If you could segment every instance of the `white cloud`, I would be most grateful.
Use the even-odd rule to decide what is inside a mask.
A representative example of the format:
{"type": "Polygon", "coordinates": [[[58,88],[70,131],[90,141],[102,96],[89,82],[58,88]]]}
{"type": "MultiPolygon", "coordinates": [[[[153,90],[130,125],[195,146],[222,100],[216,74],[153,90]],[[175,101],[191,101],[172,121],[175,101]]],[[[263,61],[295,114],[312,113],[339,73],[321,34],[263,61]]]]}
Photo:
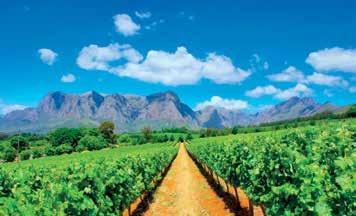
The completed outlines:
{"type": "Polygon", "coordinates": [[[201,60],[196,58],[191,54],[187,50],[185,47],[178,47],[174,53],[168,53],[170,52],[152,50],[148,52],[146,58],[140,63],[129,62],[125,65],[121,67],[114,67],[109,71],[119,76],[124,76],[133,78],[148,82],[159,83],[172,86],[194,84],[203,78],[208,79],[220,84],[225,83],[239,83],[246,79],[251,73],[250,71],[246,71],[235,67],[232,63],[231,59],[225,56],[214,54],[216,53],[210,53],[205,59],[201,60]]]}
{"type": "Polygon", "coordinates": [[[275,98],[284,100],[288,99],[292,97],[302,97],[311,95],[313,91],[305,85],[303,84],[298,83],[295,87],[289,88],[285,90],[282,90],[275,95],[275,98]]]}
{"type": "Polygon", "coordinates": [[[231,110],[239,110],[248,108],[249,105],[248,102],[242,100],[230,99],[225,99],[218,96],[212,96],[210,100],[200,103],[196,106],[195,110],[201,110],[205,108],[206,107],[211,106],[228,109],[231,110]]]}
{"type": "Polygon", "coordinates": [[[307,80],[305,80],[309,83],[313,83],[313,84],[330,86],[337,87],[344,87],[348,86],[348,82],[341,77],[335,76],[327,75],[320,73],[315,72],[311,75],[307,76],[307,80]]]}
{"type": "Polygon", "coordinates": [[[225,83],[238,83],[246,79],[250,74],[250,72],[248,71],[243,70],[239,68],[235,68],[230,58],[227,57],[222,55],[218,55],[214,53],[210,53],[207,58],[203,62],[202,60],[203,67],[201,72],[202,76],[203,77],[212,80],[216,83],[222,84],[225,83]]]}
{"type": "Polygon", "coordinates": [[[38,52],[40,55],[40,59],[41,59],[43,63],[50,65],[54,65],[53,64],[55,61],[58,55],[58,54],[51,50],[46,48],[42,48],[38,50],[38,52]]]}
{"type": "Polygon", "coordinates": [[[299,70],[293,66],[289,66],[288,68],[284,70],[280,73],[269,75],[266,77],[270,80],[278,82],[303,82],[304,80],[304,74],[299,70]]]}
{"type": "Polygon", "coordinates": [[[292,66],[289,66],[289,67],[280,73],[269,75],[268,74],[267,78],[273,81],[280,82],[292,82],[308,84],[324,85],[328,86],[337,87],[344,87],[348,86],[348,82],[341,77],[337,76],[326,75],[321,73],[314,72],[313,74],[306,76],[303,73],[303,72],[292,66]]]}
{"type": "Polygon", "coordinates": [[[315,52],[310,53],[305,62],[309,64],[316,70],[321,72],[336,71],[340,71],[347,72],[356,73],[356,49],[345,49],[337,47],[333,47],[335,48],[326,49],[315,52]]]}
{"type": "Polygon", "coordinates": [[[135,14],[138,18],[142,19],[146,19],[151,17],[152,16],[151,12],[147,11],[148,12],[140,12],[136,11],[135,14]]]}
{"type": "Polygon", "coordinates": [[[250,90],[245,93],[247,96],[257,98],[266,95],[274,95],[280,92],[281,90],[276,88],[272,85],[267,85],[269,86],[263,86],[265,87],[259,86],[254,89],[250,90]]]}
{"type": "Polygon", "coordinates": [[[247,96],[257,98],[266,95],[273,95],[273,97],[279,99],[284,100],[288,99],[292,97],[298,97],[307,96],[311,95],[313,91],[305,85],[300,83],[299,83],[294,87],[292,87],[284,90],[277,88],[272,85],[264,86],[259,86],[254,89],[250,90],[245,93],[247,96]]]}
{"type": "Polygon", "coordinates": [[[254,54],[253,54],[251,59],[250,60],[250,64],[253,71],[262,70],[268,70],[269,68],[269,63],[267,61],[263,61],[261,57],[256,53],[254,54]]]}
{"type": "Polygon", "coordinates": [[[139,24],[137,24],[133,21],[129,15],[125,14],[118,14],[113,17],[115,26],[116,27],[116,31],[122,34],[127,37],[127,36],[131,36],[137,34],[140,29],[141,28],[139,24]]]}
{"type": "Polygon", "coordinates": [[[76,81],[76,77],[72,74],[67,74],[69,75],[64,75],[61,77],[61,81],[65,83],[71,83],[76,81]]]}
{"type": "Polygon", "coordinates": [[[94,44],[83,48],[80,52],[77,61],[78,66],[83,69],[90,70],[99,70],[108,71],[111,67],[109,63],[115,61],[122,59],[131,62],[136,62],[140,61],[143,57],[138,51],[134,49],[129,45],[125,44],[126,45],[120,45],[117,43],[111,44],[105,47],[100,47],[94,44]]]}
{"type": "Polygon", "coordinates": [[[16,110],[22,110],[26,108],[27,108],[27,106],[16,104],[6,104],[2,101],[0,99],[0,115],[4,115],[16,110]]]}

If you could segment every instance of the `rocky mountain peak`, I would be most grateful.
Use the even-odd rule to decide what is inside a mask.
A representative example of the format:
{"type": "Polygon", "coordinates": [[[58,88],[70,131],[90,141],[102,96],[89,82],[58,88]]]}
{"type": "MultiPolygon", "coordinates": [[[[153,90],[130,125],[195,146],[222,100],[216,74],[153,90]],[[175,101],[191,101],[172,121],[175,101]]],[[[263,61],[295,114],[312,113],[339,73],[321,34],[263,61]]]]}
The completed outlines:
{"type": "Polygon", "coordinates": [[[266,110],[253,114],[243,112],[239,110],[231,110],[220,107],[210,106],[195,112],[187,105],[181,102],[178,96],[173,91],[162,92],[145,96],[118,94],[103,95],[97,92],[93,91],[82,94],[66,94],[58,91],[47,94],[40,103],[38,107],[28,108],[24,110],[11,112],[0,118],[0,131],[10,132],[17,131],[19,127],[29,132],[44,132],[57,127],[75,127],[83,123],[96,125],[105,120],[112,120],[117,126],[118,130],[123,131],[135,131],[139,130],[144,126],[150,126],[156,129],[164,127],[178,127],[185,126],[194,128],[201,127],[211,127],[215,128],[230,127],[237,125],[246,125],[277,121],[309,116],[326,111],[339,111],[342,107],[335,106],[330,103],[319,104],[313,99],[309,97],[293,97],[266,110]]]}
{"type": "Polygon", "coordinates": [[[40,103],[40,108],[45,111],[55,110],[59,110],[65,100],[65,96],[66,96],[64,93],[57,91],[53,92],[51,92],[45,96],[43,100],[40,103]]]}
{"type": "Polygon", "coordinates": [[[179,97],[173,92],[171,91],[165,91],[167,92],[163,92],[152,94],[146,97],[149,102],[158,101],[171,101],[175,103],[179,103],[180,101],[179,97]]]}
{"type": "Polygon", "coordinates": [[[85,93],[81,96],[83,97],[94,103],[96,107],[100,107],[100,106],[103,102],[105,97],[95,91],[91,91],[86,93],[85,93]]]}

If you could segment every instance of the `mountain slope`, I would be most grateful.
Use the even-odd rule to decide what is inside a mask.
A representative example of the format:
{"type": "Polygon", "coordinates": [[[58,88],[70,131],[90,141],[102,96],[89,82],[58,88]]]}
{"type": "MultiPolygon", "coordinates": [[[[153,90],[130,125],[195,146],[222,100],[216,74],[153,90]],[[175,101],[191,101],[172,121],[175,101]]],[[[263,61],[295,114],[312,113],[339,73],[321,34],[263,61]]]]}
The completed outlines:
{"type": "Polygon", "coordinates": [[[4,116],[0,121],[0,131],[13,132],[17,130],[39,132],[58,127],[74,127],[82,125],[96,125],[105,120],[113,121],[117,126],[119,131],[132,130],[138,130],[145,125],[149,125],[154,128],[180,126],[186,126],[194,128],[198,126],[195,116],[195,112],[180,101],[176,94],[169,92],[158,93],[145,97],[133,95],[122,95],[118,94],[106,95],[102,95],[93,91],[81,95],[75,94],[67,94],[60,92],[53,92],[46,95],[36,108],[30,108],[20,111],[14,111],[4,116]]]}
{"type": "Polygon", "coordinates": [[[292,97],[286,101],[278,104],[268,109],[261,112],[255,114],[254,118],[254,123],[262,123],[278,121],[297,118],[302,117],[311,116],[325,111],[329,111],[334,112],[340,108],[329,103],[319,104],[309,97],[300,98],[298,97],[292,97]]]}
{"type": "Polygon", "coordinates": [[[145,126],[150,126],[155,129],[167,127],[177,127],[186,126],[191,128],[206,127],[219,128],[230,127],[237,125],[246,125],[270,122],[309,116],[326,111],[338,112],[346,108],[334,106],[330,103],[319,104],[311,98],[307,97],[301,98],[293,97],[266,110],[254,114],[246,113],[236,110],[230,110],[223,108],[210,106],[198,111],[194,111],[188,106],[180,101],[179,97],[173,92],[162,92],[146,96],[118,94],[104,95],[93,91],[82,94],[68,94],[60,92],[52,92],[46,95],[36,108],[28,108],[21,111],[14,111],[0,118],[0,131],[9,132],[15,132],[19,130],[29,132],[44,132],[58,127],[96,126],[105,120],[113,121],[117,126],[118,131],[136,131],[145,126]]]}

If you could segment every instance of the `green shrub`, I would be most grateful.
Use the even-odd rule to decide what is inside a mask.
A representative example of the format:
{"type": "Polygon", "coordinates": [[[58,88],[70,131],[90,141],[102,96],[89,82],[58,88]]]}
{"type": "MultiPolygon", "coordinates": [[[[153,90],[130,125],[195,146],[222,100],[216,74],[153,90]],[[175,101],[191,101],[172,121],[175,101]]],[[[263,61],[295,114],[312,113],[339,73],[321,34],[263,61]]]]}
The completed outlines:
{"type": "Polygon", "coordinates": [[[4,142],[0,144],[0,160],[2,160],[8,162],[14,161],[16,157],[16,149],[12,147],[10,143],[8,142],[4,142]]]}
{"type": "Polygon", "coordinates": [[[20,135],[21,136],[16,136],[18,135],[14,136],[10,139],[11,146],[16,149],[19,148],[20,151],[25,149],[28,148],[29,144],[29,143],[28,139],[20,135]]]}
{"type": "Polygon", "coordinates": [[[30,159],[30,158],[33,153],[31,150],[25,150],[21,152],[20,151],[20,156],[21,160],[26,160],[30,159]]]}
{"type": "Polygon", "coordinates": [[[96,136],[86,135],[79,141],[77,148],[76,149],[77,151],[90,150],[96,150],[104,148],[107,146],[107,143],[104,137],[100,136],[96,136]]]}
{"type": "Polygon", "coordinates": [[[56,155],[56,152],[55,147],[51,146],[52,145],[47,145],[44,149],[44,154],[47,156],[51,156],[56,155]]]}
{"type": "Polygon", "coordinates": [[[45,152],[44,153],[44,149],[40,148],[34,148],[36,149],[32,149],[33,153],[33,158],[38,158],[43,156],[45,152]]]}
{"type": "Polygon", "coordinates": [[[190,134],[187,134],[186,139],[188,141],[193,139],[193,138],[192,134],[188,133],[190,134]]]}
{"type": "Polygon", "coordinates": [[[121,135],[118,140],[120,144],[121,143],[126,143],[130,142],[130,136],[127,134],[123,134],[125,135],[121,135]]]}
{"type": "Polygon", "coordinates": [[[58,154],[63,154],[68,153],[66,154],[72,153],[74,149],[73,148],[70,144],[63,144],[55,148],[55,154],[60,155],[58,154]]]}
{"type": "Polygon", "coordinates": [[[181,136],[179,136],[178,141],[179,142],[184,142],[184,138],[181,136]]]}

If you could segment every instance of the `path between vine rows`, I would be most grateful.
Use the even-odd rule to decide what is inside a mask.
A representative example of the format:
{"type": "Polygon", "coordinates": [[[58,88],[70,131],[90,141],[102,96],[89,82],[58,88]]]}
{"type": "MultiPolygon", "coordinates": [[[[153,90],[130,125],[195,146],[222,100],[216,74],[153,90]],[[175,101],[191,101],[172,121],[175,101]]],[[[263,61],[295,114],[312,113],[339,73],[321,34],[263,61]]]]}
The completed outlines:
{"type": "Polygon", "coordinates": [[[144,215],[151,216],[159,216],[176,215],[180,216],[217,215],[234,215],[224,203],[223,198],[219,197],[209,185],[205,177],[200,172],[198,168],[188,154],[184,144],[180,144],[179,152],[171,167],[156,192],[155,192],[153,201],[144,215]]]}

